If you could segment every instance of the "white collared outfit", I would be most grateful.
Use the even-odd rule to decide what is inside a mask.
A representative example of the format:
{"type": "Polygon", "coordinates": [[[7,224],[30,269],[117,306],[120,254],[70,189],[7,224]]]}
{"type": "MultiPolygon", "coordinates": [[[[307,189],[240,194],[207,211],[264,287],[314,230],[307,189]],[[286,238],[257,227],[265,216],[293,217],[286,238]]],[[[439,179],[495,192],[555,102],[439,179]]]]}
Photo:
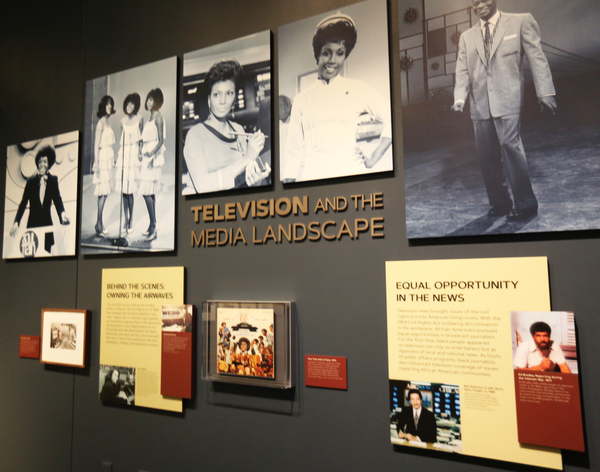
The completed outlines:
{"type": "Polygon", "coordinates": [[[390,105],[371,87],[360,81],[338,76],[327,82],[319,79],[306,90],[297,95],[293,104],[283,168],[282,179],[293,179],[298,181],[313,180],[366,173],[364,163],[356,159],[356,133],[359,116],[364,113],[369,113],[384,123],[384,128],[381,137],[392,137],[390,105]]]}
{"type": "MultiPolygon", "coordinates": [[[[526,341],[519,345],[516,351],[513,364],[514,364],[515,368],[530,368],[535,367],[541,364],[544,358],[533,341],[526,341]]],[[[548,358],[557,365],[561,365],[566,363],[566,360],[560,346],[556,343],[552,343],[550,350],[550,354],[548,358]]]]}

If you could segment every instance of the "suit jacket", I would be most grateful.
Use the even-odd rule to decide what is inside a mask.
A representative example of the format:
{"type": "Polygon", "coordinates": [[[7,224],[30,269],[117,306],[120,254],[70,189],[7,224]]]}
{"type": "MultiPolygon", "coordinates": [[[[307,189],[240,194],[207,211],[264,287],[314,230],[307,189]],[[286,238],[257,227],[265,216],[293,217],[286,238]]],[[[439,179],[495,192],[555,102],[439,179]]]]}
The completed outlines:
{"type": "Polygon", "coordinates": [[[58,183],[58,178],[48,173],[47,175],[46,188],[43,202],[41,202],[39,196],[40,178],[39,174],[34,176],[27,181],[21,202],[20,202],[15,220],[16,223],[20,223],[28,202],[30,207],[27,228],[46,226],[50,226],[53,224],[51,214],[51,208],[53,201],[60,218],[65,209],[60,195],[58,183]]]}
{"type": "Polygon", "coordinates": [[[415,428],[414,421],[414,410],[411,405],[403,408],[398,417],[397,431],[418,436],[421,441],[426,442],[436,442],[437,431],[435,417],[432,412],[423,407],[421,409],[421,414],[419,419],[418,428],[415,428]]]}
{"type": "Polygon", "coordinates": [[[524,85],[523,62],[524,55],[528,59],[538,97],[555,94],[550,68],[541,47],[539,27],[531,14],[510,14],[501,12],[491,50],[489,64],[486,64],[484,44],[479,20],[472,28],[463,33],[460,38],[456,70],[455,101],[470,98],[471,119],[487,119],[521,113],[524,85]]]}

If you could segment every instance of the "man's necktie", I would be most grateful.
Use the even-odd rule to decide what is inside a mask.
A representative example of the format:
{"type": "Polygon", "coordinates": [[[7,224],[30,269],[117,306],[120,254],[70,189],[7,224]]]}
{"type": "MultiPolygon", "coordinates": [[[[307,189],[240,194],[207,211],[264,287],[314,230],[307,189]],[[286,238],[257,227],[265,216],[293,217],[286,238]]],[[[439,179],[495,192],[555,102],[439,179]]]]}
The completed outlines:
{"type": "Polygon", "coordinates": [[[39,191],[40,201],[43,205],[44,199],[46,188],[46,176],[40,178],[40,187],[39,191]]]}
{"type": "Polygon", "coordinates": [[[490,58],[491,46],[491,38],[490,29],[493,25],[489,22],[486,22],[484,25],[485,32],[484,37],[484,43],[486,60],[486,64],[489,63],[490,58]]]}
{"type": "Polygon", "coordinates": [[[418,427],[419,417],[415,412],[414,419],[415,429],[419,428],[418,427]]]}

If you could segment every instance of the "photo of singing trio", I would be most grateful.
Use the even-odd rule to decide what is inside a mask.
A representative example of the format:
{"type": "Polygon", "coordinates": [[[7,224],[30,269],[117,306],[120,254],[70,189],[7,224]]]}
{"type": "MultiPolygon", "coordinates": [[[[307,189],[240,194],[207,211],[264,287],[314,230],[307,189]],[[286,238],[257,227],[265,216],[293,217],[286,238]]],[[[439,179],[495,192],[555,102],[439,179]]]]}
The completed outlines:
{"type": "Polygon", "coordinates": [[[175,57],[87,81],[86,89],[86,123],[84,148],[81,246],[83,254],[169,251],[174,249],[176,137],[176,113],[177,61],[175,57]]]}

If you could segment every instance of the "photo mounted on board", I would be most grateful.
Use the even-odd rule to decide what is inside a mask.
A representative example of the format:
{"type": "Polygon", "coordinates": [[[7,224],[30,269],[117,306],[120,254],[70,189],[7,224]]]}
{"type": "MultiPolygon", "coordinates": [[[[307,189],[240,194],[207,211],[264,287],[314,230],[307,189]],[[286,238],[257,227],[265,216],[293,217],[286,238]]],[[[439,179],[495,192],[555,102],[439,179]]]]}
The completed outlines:
{"type": "Polygon", "coordinates": [[[315,180],[388,171],[393,170],[393,160],[387,12],[386,1],[371,0],[302,20],[280,27],[278,35],[279,65],[280,148],[280,180],[284,183],[315,180]]]}
{"type": "Polygon", "coordinates": [[[3,250],[3,259],[67,256],[75,255],[76,245],[77,210],[77,186],[79,143],[79,132],[75,131],[54,136],[8,146],[7,157],[3,250]]]}
{"type": "Polygon", "coordinates": [[[600,132],[598,81],[600,77],[600,35],[597,28],[600,13],[594,0],[561,1],[489,0],[401,0],[399,4],[401,89],[407,235],[408,239],[600,229],[600,218],[597,210],[600,199],[597,137],[600,132]]]}
{"type": "Polygon", "coordinates": [[[86,88],[86,112],[83,175],[83,206],[81,226],[81,246],[83,254],[173,251],[175,246],[175,196],[177,80],[177,58],[173,57],[128,70],[111,74],[88,81],[86,88]]]}
{"type": "Polygon", "coordinates": [[[185,54],[183,76],[183,146],[182,195],[189,195],[243,188],[271,185],[271,140],[272,136],[271,115],[271,31],[265,31],[185,54]]]}

